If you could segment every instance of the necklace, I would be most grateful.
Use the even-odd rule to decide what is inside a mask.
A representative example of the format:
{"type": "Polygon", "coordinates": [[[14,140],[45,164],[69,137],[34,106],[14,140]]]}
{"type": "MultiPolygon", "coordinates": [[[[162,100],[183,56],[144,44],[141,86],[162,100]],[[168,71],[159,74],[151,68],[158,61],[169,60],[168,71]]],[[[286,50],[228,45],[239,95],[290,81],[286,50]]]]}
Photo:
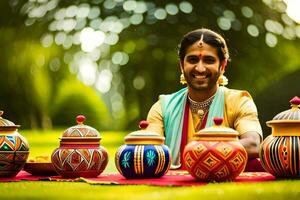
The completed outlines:
{"type": "Polygon", "coordinates": [[[213,100],[215,95],[212,96],[205,100],[206,101],[199,102],[192,100],[190,96],[188,94],[188,98],[190,105],[191,112],[197,114],[201,117],[203,117],[204,114],[208,111],[211,104],[213,100]]]}

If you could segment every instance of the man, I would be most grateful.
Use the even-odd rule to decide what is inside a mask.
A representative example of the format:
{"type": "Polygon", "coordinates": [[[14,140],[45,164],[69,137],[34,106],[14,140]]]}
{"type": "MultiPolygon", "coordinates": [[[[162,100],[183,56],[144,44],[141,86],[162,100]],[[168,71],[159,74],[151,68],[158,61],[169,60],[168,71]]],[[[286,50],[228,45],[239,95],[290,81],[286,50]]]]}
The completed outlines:
{"type": "Polygon", "coordinates": [[[259,145],[262,139],[262,130],[258,119],[256,107],[249,93],[245,91],[235,90],[229,89],[220,85],[225,84],[226,80],[223,75],[229,58],[229,52],[225,40],[219,34],[207,29],[198,29],[186,34],[183,38],[179,47],[180,68],[182,73],[180,79],[181,84],[186,82],[187,86],[179,91],[169,95],[160,95],[159,101],[153,105],[148,114],[147,121],[150,123],[147,129],[158,132],[166,137],[166,143],[170,149],[172,157],[172,168],[179,168],[181,165],[181,155],[186,144],[192,140],[193,134],[201,129],[213,125],[213,117],[224,117],[223,125],[233,128],[239,132],[239,140],[246,150],[249,158],[254,158],[258,157],[259,145]]]}

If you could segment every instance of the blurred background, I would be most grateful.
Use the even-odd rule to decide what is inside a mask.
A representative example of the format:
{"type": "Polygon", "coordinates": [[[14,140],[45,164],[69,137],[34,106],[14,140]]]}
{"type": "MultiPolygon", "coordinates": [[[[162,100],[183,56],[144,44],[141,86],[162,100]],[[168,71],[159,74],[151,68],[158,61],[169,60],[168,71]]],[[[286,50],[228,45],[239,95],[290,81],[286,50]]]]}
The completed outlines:
{"type": "Polygon", "coordinates": [[[75,126],[75,115],[80,114],[86,115],[88,124],[100,130],[135,130],[139,121],[146,118],[148,110],[157,99],[159,94],[174,92],[182,87],[179,82],[180,73],[177,54],[177,48],[182,36],[187,32],[197,28],[206,27],[221,33],[226,39],[231,55],[231,60],[225,74],[229,80],[229,88],[248,90],[256,102],[265,137],[271,132],[264,122],[272,119],[276,114],[290,107],[289,100],[300,93],[299,75],[300,71],[300,1],[296,0],[215,0],[168,1],[104,0],[9,0],[0,2],[0,109],[5,112],[3,117],[21,125],[23,129],[48,129],[75,126]]]}

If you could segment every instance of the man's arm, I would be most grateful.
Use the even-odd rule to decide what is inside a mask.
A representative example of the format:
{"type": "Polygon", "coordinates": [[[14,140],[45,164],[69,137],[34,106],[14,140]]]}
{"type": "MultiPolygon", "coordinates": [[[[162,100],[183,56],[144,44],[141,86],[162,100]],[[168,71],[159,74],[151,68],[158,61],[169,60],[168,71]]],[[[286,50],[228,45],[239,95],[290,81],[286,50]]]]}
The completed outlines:
{"type": "Polygon", "coordinates": [[[161,109],[161,105],[160,101],[157,101],[151,108],[149,111],[147,118],[148,123],[149,121],[149,125],[146,130],[153,131],[160,134],[160,135],[164,136],[164,129],[162,113],[161,109]]]}
{"type": "Polygon", "coordinates": [[[257,132],[253,132],[247,132],[241,135],[239,140],[242,145],[243,145],[246,150],[248,154],[248,159],[255,158],[257,158],[259,154],[259,148],[261,137],[257,132]]]}
{"type": "Polygon", "coordinates": [[[236,117],[234,123],[234,128],[240,133],[239,138],[241,143],[245,148],[248,154],[249,159],[256,158],[259,156],[259,146],[263,136],[261,126],[258,117],[257,109],[254,102],[251,97],[249,93],[244,91],[237,97],[232,97],[233,101],[232,100],[233,105],[231,105],[231,108],[236,110],[235,111],[236,117]]]}

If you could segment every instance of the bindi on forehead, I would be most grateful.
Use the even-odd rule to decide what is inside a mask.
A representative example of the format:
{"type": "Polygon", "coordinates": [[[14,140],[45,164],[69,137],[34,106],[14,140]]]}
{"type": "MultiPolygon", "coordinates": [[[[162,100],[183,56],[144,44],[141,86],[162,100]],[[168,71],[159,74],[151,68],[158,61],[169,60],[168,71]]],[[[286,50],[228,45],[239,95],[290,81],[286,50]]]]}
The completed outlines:
{"type": "Polygon", "coordinates": [[[198,41],[194,43],[194,44],[187,48],[186,52],[186,56],[191,55],[197,56],[198,57],[202,57],[208,55],[214,56],[218,56],[217,51],[218,50],[214,47],[204,42],[203,41],[203,46],[200,48],[198,45],[198,41]]]}
{"type": "Polygon", "coordinates": [[[199,59],[203,59],[209,57],[213,57],[214,59],[215,55],[208,53],[200,53],[194,56],[198,57],[199,59]]]}

